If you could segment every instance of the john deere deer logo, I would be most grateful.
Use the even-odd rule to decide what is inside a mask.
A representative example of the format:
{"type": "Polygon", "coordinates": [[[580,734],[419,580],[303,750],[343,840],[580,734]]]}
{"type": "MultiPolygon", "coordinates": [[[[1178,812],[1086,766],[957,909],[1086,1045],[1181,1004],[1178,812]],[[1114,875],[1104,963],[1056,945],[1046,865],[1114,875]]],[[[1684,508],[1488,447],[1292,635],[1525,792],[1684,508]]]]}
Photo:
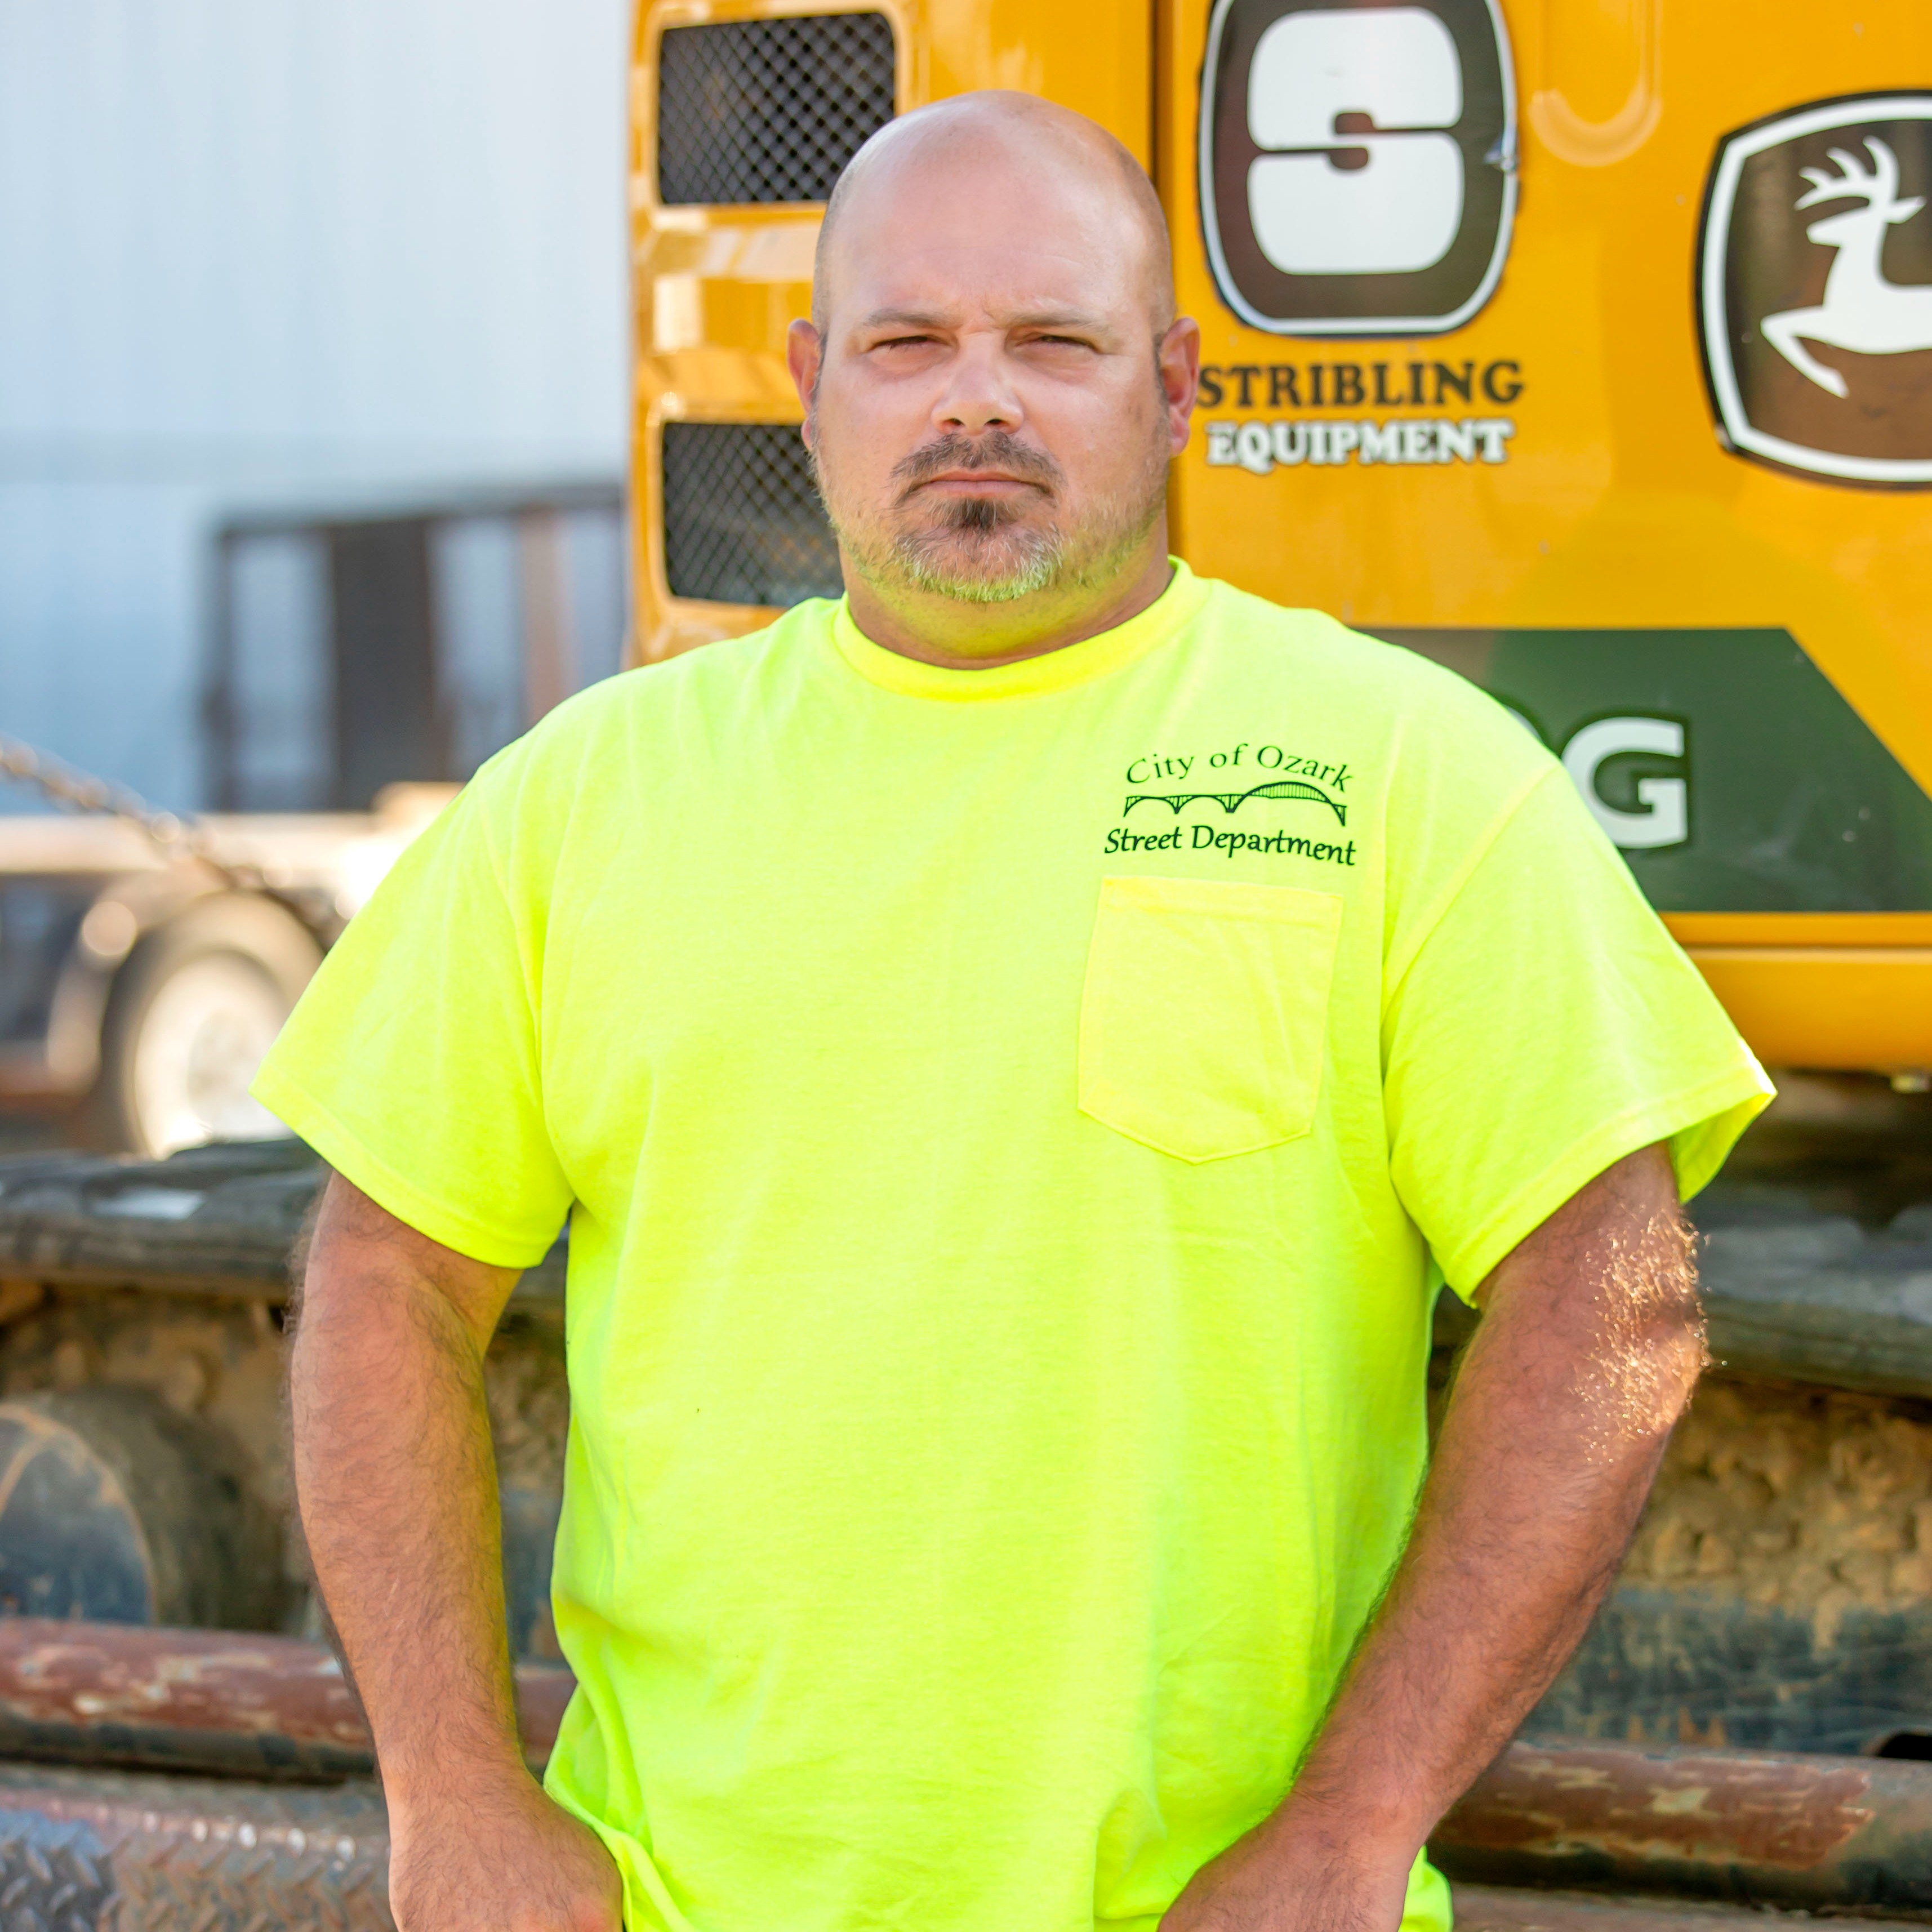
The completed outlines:
{"type": "Polygon", "coordinates": [[[1702,347],[1720,439],[1734,453],[1820,478],[1896,488],[1932,486],[1932,92],[1915,90],[1820,103],[1783,112],[1724,138],[1712,170],[1700,242],[1699,289],[1702,347]]]}
{"type": "Polygon", "coordinates": [[[1886,142],[1870,137],[1863,144],[1874,164],[1868,172],[1844,148],[1830,151],[1838,172],[1809,167],[1801,171],[1812,186],[1795,204],[1798,208],[1849,199],[1858,205],[1810,225],[1807,238],[1837,250],[1820,304],[1767,316],[1760,325],[1763,334],[1795,368],[1836,397],[1846,397],[1849,386],[1840,372],[1814,359],[1802,345],[1806,339],[1868,354],[1891,354],[1932,348],[1932,285],[1905,286],[1886,279],[1880,257],[1888,228],[1917,214],[1924,206],[1924,196],[1898,196],[1899,164],[1886,142]]]}

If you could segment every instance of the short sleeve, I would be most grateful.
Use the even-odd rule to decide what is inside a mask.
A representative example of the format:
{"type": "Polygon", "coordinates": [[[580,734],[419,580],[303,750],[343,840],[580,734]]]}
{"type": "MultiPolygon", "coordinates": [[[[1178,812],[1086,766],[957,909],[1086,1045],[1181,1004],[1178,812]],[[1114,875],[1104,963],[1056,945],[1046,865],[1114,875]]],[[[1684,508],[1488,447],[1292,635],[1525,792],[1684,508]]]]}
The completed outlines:
{"type": "Polygon", "coordinates": [[[1558,767],[1529,786],[1474,860],[1406,962],[1392,960],[1383,1028],[1384,1090],[1394,1184],[1450,1286],[1467,1300],[1508,1252],[1598,1173],[1646,1144],[1668,1142],[1682,1196],[1688,1198],[1715,1174],[1737,1137],[1772,1096],[1771,1084],[1699,974],[1672,939],[1558,767]]]}
{"type": "Polygon", "coordinates": [[[494,1265],[524,1268],[541,1259],[556,1238],[571,1204],[571,1192],[545,1127],[534,992],[536,939],[510,903],[490,835],[492,794],[509,776],[500,759],[485,770],[405,853],[326,958],[256,1077],[254,1095],[356,1186],[410,1226],[456,1251],[494,1265]]]}

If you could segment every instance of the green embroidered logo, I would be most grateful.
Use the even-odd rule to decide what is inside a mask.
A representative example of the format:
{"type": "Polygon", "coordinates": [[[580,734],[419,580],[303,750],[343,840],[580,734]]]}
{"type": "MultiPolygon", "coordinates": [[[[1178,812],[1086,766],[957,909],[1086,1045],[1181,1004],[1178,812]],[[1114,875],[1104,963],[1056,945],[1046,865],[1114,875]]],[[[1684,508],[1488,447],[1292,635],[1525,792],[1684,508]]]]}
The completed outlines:
{"type": "Polygon", "coordinates": [[[1318,788],[1298,779],[1283,779],[1266,782],[1240,792],[1202,792],[1168,794],[1137,793],[1128,795],[1124,809],[1124,818],[1138,803],[1156,801],[1169,806],[1177,818],[1187,804],[1211,801],[1219,803],[1229,816],[1251,799],[1298,800],[1320,803],[1329,807],[1340,823],[1346,825],[1346,806],[1318,788]]]}

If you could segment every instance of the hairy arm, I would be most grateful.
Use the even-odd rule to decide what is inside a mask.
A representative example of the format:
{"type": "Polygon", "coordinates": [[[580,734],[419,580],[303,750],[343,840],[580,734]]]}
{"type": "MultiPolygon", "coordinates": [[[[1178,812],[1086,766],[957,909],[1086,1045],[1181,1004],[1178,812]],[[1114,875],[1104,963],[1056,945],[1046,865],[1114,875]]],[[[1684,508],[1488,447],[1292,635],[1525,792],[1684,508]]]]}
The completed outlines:
{"type": "Polygon", "coordinates": [[[1391,1932],[1400,1922],[1409,1865],[1441,1815],[1496,1755],[1558,1671],[1614,1579],[1673,1427],[1703,1364],[1703,1333],[1688,1237],[1665,1152],[1653,1147],[1621,1161],[1582,1190],[1504,1260],[1481,1288],[1482,1320],[1460,1366],[1407,1548],[1290,1795],[1276,1813],[1197,1875],[1162,1922],[1168,1932],[1391,1932]]]}
{"type": "Polygon", "coordinates": [[[391,1820],[391,1905],[401,1932],[614,1932],[620,1924],[617,1874],[596,1835],[546,1799],[522,1759],[506,1632],[496,1484],[482,1369],[484,1352],[518,1275],[457,1254],[412,1229],[337,1176],[330,1180],[310,1247],[290,1373],[294,1472],[302,1523],[315,1573],[374,1732],[391,1820]]]}

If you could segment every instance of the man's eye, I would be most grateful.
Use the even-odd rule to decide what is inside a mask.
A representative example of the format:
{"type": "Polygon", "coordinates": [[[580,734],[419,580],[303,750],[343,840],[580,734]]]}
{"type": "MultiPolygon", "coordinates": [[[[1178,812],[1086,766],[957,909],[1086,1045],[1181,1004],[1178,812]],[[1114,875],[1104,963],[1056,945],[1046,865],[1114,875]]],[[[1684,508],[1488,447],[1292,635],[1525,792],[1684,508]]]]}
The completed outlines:
{"type": "Polygon", "coordinates": [[[1082,339],[1064,335],[1046,334],[1034,339],[1036,346],[1089,350],[1094,346],[1091,344],[1082,339]]]}

